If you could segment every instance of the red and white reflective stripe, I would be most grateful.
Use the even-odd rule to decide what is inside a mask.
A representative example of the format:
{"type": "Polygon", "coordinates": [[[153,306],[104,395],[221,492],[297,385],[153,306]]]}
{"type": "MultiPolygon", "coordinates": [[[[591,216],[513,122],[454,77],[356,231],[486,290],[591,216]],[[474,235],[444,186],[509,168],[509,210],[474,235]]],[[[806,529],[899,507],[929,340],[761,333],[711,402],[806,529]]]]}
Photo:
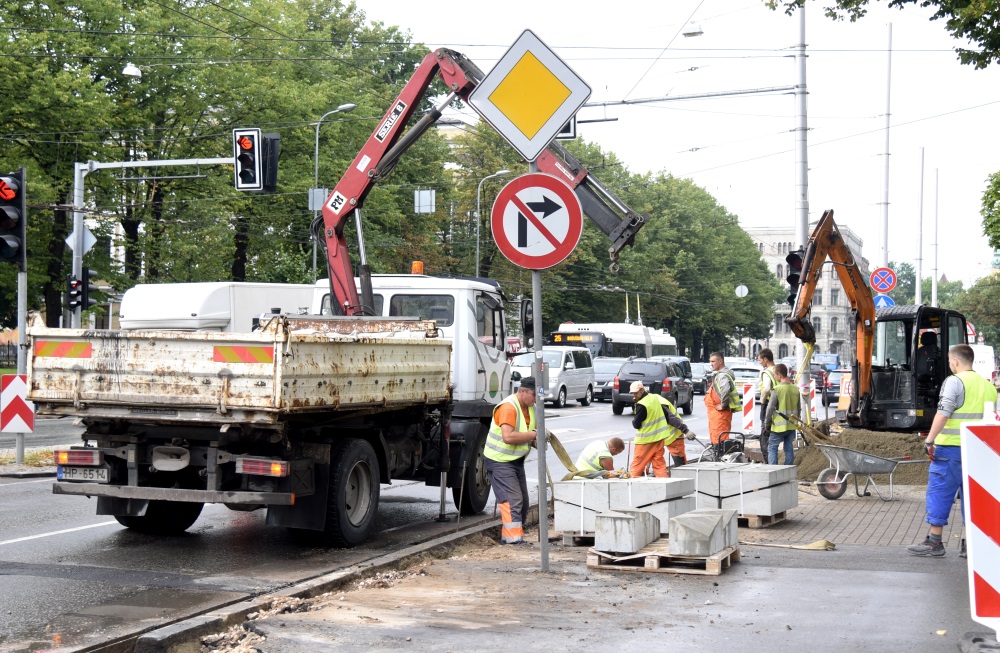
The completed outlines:
{"type": "Polygon", "coordinates": [[[812,419],[817,419],[817,411],[815,402],[816,396],[816,383],[815,379],[811,379],[809,387],[809,402],[810,412],[812,419]]]}
{"type": "Polygon", "coordinates": [[[972,619],[995,630],[1000,636],[1000,474],[996,474],[1000,466],[1000,423],[963,425],[961,431],[963,470],[963,498],[965,505],[970,603],[972,619]]]}
{"type": "Polygon", "coordinates": [[[754,427],[754,421],[753,416],[755,401],[755,386],[752,384],[745,384],[743,387],[743,411],[742,430],[749,433],[754,427]]]}
{"type": "Polygon", "coordinates": [[[34,429],[34,404],[26,400],[27,394],[27,375],[3,375],[0,379],[0,432],[21,433],[31,433],[34,429]]]}

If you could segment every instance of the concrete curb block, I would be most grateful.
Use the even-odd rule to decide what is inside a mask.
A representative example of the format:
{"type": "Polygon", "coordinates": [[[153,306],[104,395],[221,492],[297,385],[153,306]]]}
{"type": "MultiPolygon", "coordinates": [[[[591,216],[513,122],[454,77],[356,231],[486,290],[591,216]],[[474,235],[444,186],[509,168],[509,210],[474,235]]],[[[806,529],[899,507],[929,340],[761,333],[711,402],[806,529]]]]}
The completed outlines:
{"type": "Polygon", "coordinates": [[[56,478],[56,472],[53,468],[51,471],[46,470],[32,471],[22,471],[0,472],[0,478],[36,478],[49,477],[56,478]]]}
{"type": "MultiPolygon", "coordinates": [[[[232,604],[140,635],[136,641],[134,653],[197,653],[201,650],[200,639],[211,634],[218,633],[245,622],[249,614],[269,607],[272,602],[279,598],[293,598],[308,599],[339,589],[350,583],[364,578],[378,571],[398,566],[409,559],[437,548],[455,544],[465,539],[491,529],[500,529],[501,523],[500,519],[493,519],[456,532],[450,533],[416,545],[300,583],[280,591],[232,604]]],[[[531,506],[524,520],[525,525],[538,524],[538,506],[531,506]]]]}

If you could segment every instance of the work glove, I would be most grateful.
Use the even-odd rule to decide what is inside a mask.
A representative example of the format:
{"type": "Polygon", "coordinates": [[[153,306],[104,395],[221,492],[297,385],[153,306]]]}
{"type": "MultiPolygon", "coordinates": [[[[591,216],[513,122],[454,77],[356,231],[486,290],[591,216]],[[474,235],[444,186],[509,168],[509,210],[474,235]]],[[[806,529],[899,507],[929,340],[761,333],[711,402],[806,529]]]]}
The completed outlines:
{"type": "Polygon", "coordinates": [[[934,451],[935,453],[935,447],[933,443],[929,443],[925,442],[924,445],[925,451],[931,461],[935,461],[934,451]]]}
{"type": "Polygon", "coordinates": [[[697,436],[696,435],[693,431],[689,431],[686,435],[686,439],[691,441],[696,440],[697,436]]]}

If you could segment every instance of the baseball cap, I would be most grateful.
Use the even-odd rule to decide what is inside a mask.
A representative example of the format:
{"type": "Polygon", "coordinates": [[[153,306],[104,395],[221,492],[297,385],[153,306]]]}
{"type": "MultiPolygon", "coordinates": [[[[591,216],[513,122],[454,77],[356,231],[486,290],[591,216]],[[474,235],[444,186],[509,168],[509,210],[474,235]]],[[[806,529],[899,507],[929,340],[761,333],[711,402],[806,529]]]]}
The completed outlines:
{"type": "Polygon", "coordinates": [[[645,390],[645,387],[641,381],[633,381],[630,387],[630,392],[633,393],[637,392],[641,390],[645,390]]]}

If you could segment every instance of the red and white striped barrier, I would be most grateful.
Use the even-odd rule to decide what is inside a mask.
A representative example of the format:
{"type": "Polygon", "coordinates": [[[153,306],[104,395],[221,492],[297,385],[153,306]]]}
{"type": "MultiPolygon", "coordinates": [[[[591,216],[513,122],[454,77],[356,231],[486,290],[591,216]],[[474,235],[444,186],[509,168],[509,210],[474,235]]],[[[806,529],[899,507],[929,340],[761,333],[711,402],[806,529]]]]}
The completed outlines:
{"type": "Polygon", "coordinates": [[[816,395],[816,383],[815,379],[810,379],[809,390],[809,409],[812,420],[817,420],[816,395]]]}
{"type": "Polygon", "coordinates": [[[1000,475],[996,474],[1000,466],[1000,423],[963,425],[961,431],[961,443],[963,467],[963,497],[965,512],[971,618],[1000,634],[1000,475]]]}
{"type": "Polygon", "coordinates": [[[750,433],[754,427],[755,386],[754,384],[744,384],[743,388],[742,405],[742,431],[745,433],[750,433]]]}
{"type": "Polygon", "coordinates": [[[34,429],[34,404],[26,400],[27,394],[27,376],[14,374],[0,376],[0,432],[15,433],[31,433],[34,429]]]}

